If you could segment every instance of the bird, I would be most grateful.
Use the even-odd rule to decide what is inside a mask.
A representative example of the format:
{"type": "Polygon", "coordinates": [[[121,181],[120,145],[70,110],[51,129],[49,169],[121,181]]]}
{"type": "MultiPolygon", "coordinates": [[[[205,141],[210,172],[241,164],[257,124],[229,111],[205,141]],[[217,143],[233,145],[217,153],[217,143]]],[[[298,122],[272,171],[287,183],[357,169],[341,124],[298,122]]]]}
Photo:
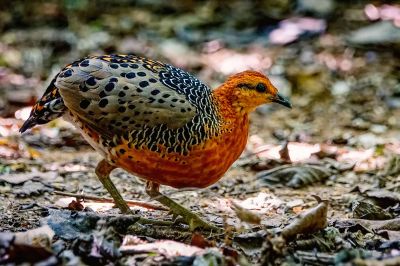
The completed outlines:
{"type": "Polygon", "coordinates": [[[30,115],[20,129],[21,133],[37,125],[44,124],[61,117],[75,125],[85,139],[102,157],[95,170],[97,176],[114,200],[116,206],[125,214],[131,211],[127,204],[110,178],[110,173],[116,168],[121,168],[145,181],[145,192],[153,199],[168,207],[171,213],[180,217],[192,230],[201,229],[213,229],[217,228],[203,219],[196,213],[191,211],[159,191],[160,185],[164,185],[179,189],[184,188],[205,188],[217,182],[226,172],[244,150],[249,133],[249,114],[259,106],[273,102],[291,108],[291,102],[279,93],[268,77],[259,72],[248,70],[230,76],[224,83],[213,90],[194,76],[183,70],[166,63],[135,55],[110,54],[112,55],[90,56],[78,60],[64,67],[52,80],[43,95],[32,108],[30,115]]]}

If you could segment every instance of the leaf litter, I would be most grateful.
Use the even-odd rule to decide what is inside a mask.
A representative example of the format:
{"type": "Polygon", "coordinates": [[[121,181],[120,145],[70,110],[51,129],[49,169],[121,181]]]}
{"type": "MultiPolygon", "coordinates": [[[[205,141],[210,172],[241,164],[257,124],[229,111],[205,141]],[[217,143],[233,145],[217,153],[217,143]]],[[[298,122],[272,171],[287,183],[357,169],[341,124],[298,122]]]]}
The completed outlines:
{"type": "MultiPolygon", "coordinates": [[[[398,47],[397,34],[398,6],[389,4],[381,5],[330,1],[335,5],[321,12],[322,5],[307,6],[306,1],[299,1],[299,8],[295,10],[287,3],[239,1],[234,3],[188,2],[180,6],[178,2],[156,5],[139,3],[133,8],[124,8],[124,4],[107,6],[112,15],[102,13],[104,7],[93,2],[65,1],[65,7],[55,3],[15,4],[19,9],[0,22],[0,87],[0,228],[0,259],[10,264],[41,262],[46,265],[65,264],[209,265],[346,264],[370,265],[399,264],[399,218],[400,166],[398,68],[393,47],[398,47]],[[194,233],[163,210],[132,206],[133,216],[120,215],[95,177],[93,169],[100,157],[90,149],[74,128],[62,120],[37,128],[21,137],[18,130],[35,101],[34,88],[43,88],[48,83],[42,77],[51,76],[48,69],[56,69],[76,58],[88,55],[95,53],[133,53],[168,61],[193,73],[213,87],[218,86],[230,73],[251,68],[268,73],[275,85],[293,101],[294,109],[290,112],[271,106],[263,106],[253,114],[249,143],[244,153],[222,180],[206,189],[181,191],[163,188],[164,192],[224,229],[224,234],[194,233]],[[54,22],[55,18],[65,21],[58,30],[35,23],[38,16],[54,22]],[[296,34],[287,37],[276,33],[296,29],[296,34]],[[95,21],[82,10],[90,10],[99,15],[95,21]],[[270,42],[291,43],[286,45],[269,46],[270,42]],[[325,199],[316,205],[312,195],[325,199]],[[12,28],[13,20],[24,27],[12,28]],[[163,8],[171,9],[170,16],[164,14],[163,8]],[[125,244],[130,250],[125,253],[120,250],[125,244]],[[396,32],[389,35],[378,28],[396,32]],[[379,45],[367,46],[378,39],[379,45]]],[[[115,171],[111,176],[127,200],[149,204],[141,183],[124,171],[115,171]]]]}

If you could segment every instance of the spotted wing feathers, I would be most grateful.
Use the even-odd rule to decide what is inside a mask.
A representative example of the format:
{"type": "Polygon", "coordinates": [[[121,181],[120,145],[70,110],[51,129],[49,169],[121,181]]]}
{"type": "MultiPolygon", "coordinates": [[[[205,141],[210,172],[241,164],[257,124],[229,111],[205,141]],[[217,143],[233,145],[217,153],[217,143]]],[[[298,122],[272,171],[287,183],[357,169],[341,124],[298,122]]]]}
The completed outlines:
{"type": "Polygon", "coordinates": [[[111,136],[126,131],[136,130],[163,124],[172,129],[182,127],[196,115],[196,107],[188,99],[185,94],[161,83],[159,73],[165,70],[164,66],[160,63],[133,56],[110,56],[108,57],[93,57],[78,61],[67,67],[59,74],[55,84],[58,88],[67,108],[102,134],[111,136]]]}

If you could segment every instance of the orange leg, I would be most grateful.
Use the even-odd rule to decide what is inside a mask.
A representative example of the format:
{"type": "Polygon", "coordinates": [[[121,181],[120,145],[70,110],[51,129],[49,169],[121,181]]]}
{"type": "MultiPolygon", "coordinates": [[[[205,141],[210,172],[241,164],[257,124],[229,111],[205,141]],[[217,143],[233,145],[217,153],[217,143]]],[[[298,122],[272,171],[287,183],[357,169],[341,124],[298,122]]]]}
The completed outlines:
{"type": "Polygon", "coordinates": [[[117,167],[110,165],[104,158],[103,160],[99,162],[95,170],[96,174],[103,185],[107,190],[110,194],[114,200],[115,203],[122,213],[127,214],[131,213],[131,211],[129,207],[122,197],[121,195],[113,183],[110,178],[110,173],[117,167]]]}
{"type": "Polygon", "coordinates": [[[200,228],[217,231],[221,229],[215,226],[208,223],[202,219],[196,214],[192,212],[173,200],[159,192],[160,185],[147,180],[146,185],[146,191],[149,196],[154,200],[158,201],[163,205],[169,208],[174,215],[181,216],[185,222],[189,225],[190,230],[194,230],[200,228]]]}

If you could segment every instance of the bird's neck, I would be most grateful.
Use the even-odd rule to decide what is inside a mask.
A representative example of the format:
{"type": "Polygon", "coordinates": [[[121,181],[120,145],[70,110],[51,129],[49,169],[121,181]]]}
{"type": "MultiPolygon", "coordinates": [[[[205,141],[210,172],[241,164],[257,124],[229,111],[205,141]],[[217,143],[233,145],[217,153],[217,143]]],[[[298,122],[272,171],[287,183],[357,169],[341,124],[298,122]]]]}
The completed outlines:
{"type": "Polygon", "coordinates": [[[221,85],[221,86],[217,88],[212,91],[214,101],[216,106],[218,110],[218,114],[223,118],[223,121],[233,124],[243,124],[248,123],[248,119],[249,111],[238,104],[237,96],[232,93],[232,89],[225,85],[221,85]]]}

